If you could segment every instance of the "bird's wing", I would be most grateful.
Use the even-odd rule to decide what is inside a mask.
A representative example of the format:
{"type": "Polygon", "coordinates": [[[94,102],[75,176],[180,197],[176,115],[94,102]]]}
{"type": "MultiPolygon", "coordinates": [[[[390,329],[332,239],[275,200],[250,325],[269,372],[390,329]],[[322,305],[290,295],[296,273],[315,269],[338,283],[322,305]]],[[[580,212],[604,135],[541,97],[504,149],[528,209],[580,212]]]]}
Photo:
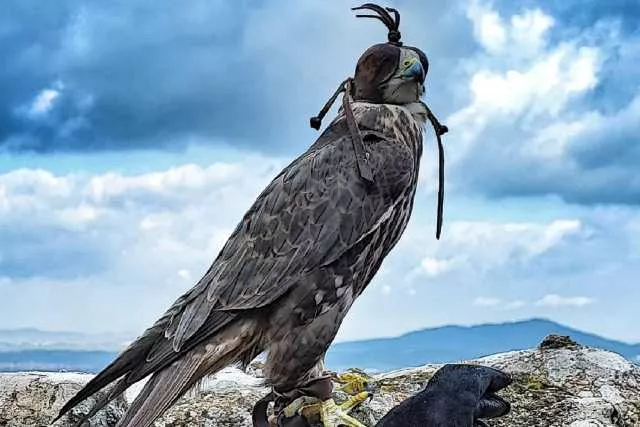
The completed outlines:
{"type": "MultiPolygon", "coordinates": [[[[237,227],[204,277],[190,290],[179,298],[159,320],[125,350],[62,408],[60,416],[89,396],[116,380],[122,378],[116,387],[118,392],[151,373],[160,371],[192,348],[208,339],[229,324],[245,310],[262,307],[274,302],[296,284],[296,280],[307,271],[329,264],[338,258],[376,227],[415,178],[416,158],[405,144],[372,134],[365,135],[371,165],[374,172],[375,184],[367,184],[360,179],[346,126],[338,122],[332,125],[310,149],[281,172],[259,196],[237,227]]],[[[117,395],[112,393],[102,405],[117,395]]]]}
{"type": "Polygon", "coordinates": [[[416,161],[414,153],[403,143],[373,135],[365,136],[369,154],[369,160],[375,175],[375,184],[365,183],[359,176],[350,138],[346,132],[326,132],[324,136],[330,140],[318,145],[293,162],[269,184],[243,218],[206,274],[196,286],[199,290],[189,300],[180,314],[179,322],[175,323],[174,348],[178,348],[198,330],[213,309],[222,311],[243,310],[262,307],[273,302],[289,290],[304,272],[329,264],[338,258],[366,235],[374,230],[412,182],[416,173],[416,161]]]}

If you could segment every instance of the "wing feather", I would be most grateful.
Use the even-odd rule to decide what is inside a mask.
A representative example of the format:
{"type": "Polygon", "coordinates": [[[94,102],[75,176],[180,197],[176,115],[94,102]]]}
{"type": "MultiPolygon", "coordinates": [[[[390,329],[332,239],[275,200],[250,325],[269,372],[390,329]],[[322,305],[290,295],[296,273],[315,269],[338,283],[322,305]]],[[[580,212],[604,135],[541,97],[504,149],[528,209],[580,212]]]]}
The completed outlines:
{"type": "Polygon", "coordinates": [[[267,186],[244,216],[207,272],[194,287],[178,299],[164,315],[108,367],[99,374],[80,392],[65,405],[61,414],[103,387],[119,379],[122,387],[163,369],[195,346],[209,339],[245,311],[263,307],[279,299],[294,286],[303,285],[298,279],[311,271],[333,263],[375,229],[381,220],[415,182],[419,155],[402,142],[378,136],[366,139],[369,160],[376,181],[372,184],[360,180],[355,155],[344,122],[338,121],[333,123],[308,151],[290,164],[267,186]]]}
{"type": "Polygon", "coordinates": [[[329,263],[338,258],[362,238],[363,234],[373,229],[411,183],[415,175],[413,154],[404,144],[380,139],[370,143],[370,160],[376,173],[376,184],[371,186],[358,178],[355,160],[348,137],[344,136],[337,140],[305,155],[295,161],[268,186],[248,212],[220,254],[213,268],[223,271],[229,264],[236,275],[214,273],[208,286],[206,298],[219,310],[246,310],[270,304],[286,292],[298,276],[305,272],[329,263]],[[386,171],[390,166],[395,170],[386,171]]]}

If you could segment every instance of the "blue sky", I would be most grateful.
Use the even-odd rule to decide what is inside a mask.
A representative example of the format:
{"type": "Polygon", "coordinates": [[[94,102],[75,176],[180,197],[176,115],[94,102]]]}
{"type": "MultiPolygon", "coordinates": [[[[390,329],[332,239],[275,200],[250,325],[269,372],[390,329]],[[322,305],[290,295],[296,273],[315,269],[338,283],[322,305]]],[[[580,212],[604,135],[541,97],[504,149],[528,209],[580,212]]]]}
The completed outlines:
{"type": "MultiPolygon", "coordinates": [[[[352,73],[357,58],[369,45],[386,39],[380,23],[356,20],[348,9],[357,2],[305,1],[292,6],[262,1],[123,1],[105,2],[9,0],[0,16],[0,197],[0,327],[138,333],[158,317],[170,303],[199,279],[255,196],[286,163],[312,143],[318,135],[307,124],[339,82],[352,73]]],[[[428,131],[420,187],[410,228],[343,324],[340,340],[397,334],[413,329],[445,324],[470,324],[544,317],[625,341],[640,341],[640,284],[640,175],[636,172],[640,159],[640,36],[640,3],[631,0],[573,1],[400,0],[389,3],[401,10],[404,42],[422,48],[430,58],[426,100],[451,130],[447,137],[447,199],[442,240],[434,240],[436,171],[435,140],[428,131]]]]}

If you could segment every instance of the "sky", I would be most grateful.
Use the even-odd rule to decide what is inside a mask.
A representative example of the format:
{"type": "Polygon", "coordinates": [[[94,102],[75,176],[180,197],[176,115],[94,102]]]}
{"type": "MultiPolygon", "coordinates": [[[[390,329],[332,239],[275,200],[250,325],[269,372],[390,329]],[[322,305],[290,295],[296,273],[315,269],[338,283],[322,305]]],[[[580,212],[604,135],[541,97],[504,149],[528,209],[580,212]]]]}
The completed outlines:
{"type": "MultiPolygon", "coordinates": [[[[108,2],[4,0],[0,18],[0,219],[0,329],[30,327],[52,330],[141,333],[202,276],[241,217],[261,190],[286,164],[313,143],[318,134],[307,125],[339,83],[353,72],[358,57],[371,44],[386,41],[386,29],[377,21],[355,19],[349,9],[359,2],[314,0],[292,3],[258,1],[192,0],[188,2],[145,0],[108,2]]],[[[640,6],[637,0],[429,0],[400,0],[387,2],[401,11],[403,42],[423,49],[431,61],[424,99],[450,131],[445,137],[447,157],[445,219],[442,239],[435,240],[437,153],[433,132],[427,129],[416,204],[408,230],[342,324],[338,341],[396,335],[407,331],[446,324],[466,325],[541,317],[616,339],[640,343],[640,174],[636,173],[640,158],[640,6]]]]}

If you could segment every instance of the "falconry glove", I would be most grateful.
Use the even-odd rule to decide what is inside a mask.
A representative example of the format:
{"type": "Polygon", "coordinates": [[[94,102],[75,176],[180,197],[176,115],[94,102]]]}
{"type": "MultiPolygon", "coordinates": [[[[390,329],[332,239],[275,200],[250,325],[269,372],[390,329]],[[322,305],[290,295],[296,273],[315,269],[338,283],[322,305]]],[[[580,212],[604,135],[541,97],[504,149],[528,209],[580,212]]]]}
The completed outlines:
{"type": "Polygon", "coordinates": [[[461,364],[451,364],[445,366],[435,373],[424,390],[405,400],[386,414],[375,427],[479,427],[488,426],[484,420],[503,416],[510,412],[510,404],[504,399],[495,393],[508,386],[512,381],[508,375],[498,370],[484,366],[461,364]]]}

